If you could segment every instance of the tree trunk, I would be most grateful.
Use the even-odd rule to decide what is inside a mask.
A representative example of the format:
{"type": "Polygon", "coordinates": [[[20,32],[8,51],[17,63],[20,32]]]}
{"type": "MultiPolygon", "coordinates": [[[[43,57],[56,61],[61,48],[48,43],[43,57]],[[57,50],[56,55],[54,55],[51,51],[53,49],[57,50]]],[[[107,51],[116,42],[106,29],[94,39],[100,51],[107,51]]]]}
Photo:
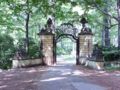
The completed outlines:
{"type": "Polygon", "coordinates": [[[28,13],[26,13],[25,25],[26,33],[26,52],[28,56],[29,48],[29,20],[30,14],[28,13]]]}
{"type": "Polygon", "coordinates": [[[120,22],[118,22],[118,47],[120,50],[120,22]]]}
{"type": "Polygon", "coordinates": [[[101,33],[102,41],[101,39],[102,46],[105,46],[104,40],[105,36],[104,38],[105,34],[104,36],[104,31],[103,29],[101,33]]]}
{"type": "MultiPolygon", "coordinates": [[[[105,16],[104,15],[103,20],[104,25],[102,35],[103,33],[102,37],[104,41],[103,46],[108,47],[110,47],[110,38],[109,25],[110,24],[109,21],[109,17],[107,16],[105,16]]],[[[108,13],[108,6],[105,6],[104,8],[104,12],[108,13]]],[[[106,3],[108,3],[108,0],[105,0],[106,3]]]]}
{"type": "Polygon", "coordinates": [[[120,0],[117,0],[117,7],[118,19],[118,47],[120,50],[120,0]]]}
{"type": "Polygon", "coordinates": [[[109,21],[108,17],[105,17],[104,20],[104,25],[105,23],[104,30],[104,40],[105,44],[104,42],[105,46],[106,47],[110,47],[110,34],[108,26],[109,28],[109,21]]]}

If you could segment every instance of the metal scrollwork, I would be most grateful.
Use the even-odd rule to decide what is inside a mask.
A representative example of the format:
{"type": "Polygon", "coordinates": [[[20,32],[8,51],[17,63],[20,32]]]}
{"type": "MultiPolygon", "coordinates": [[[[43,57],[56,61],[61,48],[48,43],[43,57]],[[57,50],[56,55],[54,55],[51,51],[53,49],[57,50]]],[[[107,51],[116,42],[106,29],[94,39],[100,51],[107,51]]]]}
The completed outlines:
{"type": "Polygon", "coordinates": [[[73,24],[69,23],[65,23],[61,24],[58,28],[57,26],[56,33],[56,41],[59,42],[62,38],[66,38],[66,37],[71,39],[72,41],[76,41],[78,32],[77,28],[75,28],[73,24]]]}

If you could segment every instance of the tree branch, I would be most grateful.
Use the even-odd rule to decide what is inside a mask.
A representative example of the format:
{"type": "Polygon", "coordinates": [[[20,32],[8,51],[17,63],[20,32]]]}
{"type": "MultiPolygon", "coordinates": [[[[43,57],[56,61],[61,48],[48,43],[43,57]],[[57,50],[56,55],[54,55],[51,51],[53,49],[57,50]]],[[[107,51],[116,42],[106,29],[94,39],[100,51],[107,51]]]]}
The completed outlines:
{"type": "Polygon", "coordinates": [[[96,19],[96,22],[108,28],[109,29],[119,24],[116,24],[118,23],[110,25],[109,27],[106,25],[100,22],[99,23],[96,19]]]}
{"type": "Polygon", "coordinates": [[[107,13],[99,7],[95,1],[93,0],[94,4],[95,7],[104,14],[116,20],[117,22],[118,20],[118,18],[114,16],[110,15],[112,14],[107,13]]]}

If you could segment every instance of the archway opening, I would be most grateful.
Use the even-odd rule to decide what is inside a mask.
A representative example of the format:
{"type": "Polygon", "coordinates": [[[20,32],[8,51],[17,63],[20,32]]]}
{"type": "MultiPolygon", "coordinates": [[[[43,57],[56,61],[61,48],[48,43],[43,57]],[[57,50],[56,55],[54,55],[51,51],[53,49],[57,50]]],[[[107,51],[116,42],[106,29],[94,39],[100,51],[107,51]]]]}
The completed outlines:
{"type": "Polygon", "coordinates": [[[59,42],[56,43],[56,52],[57,58],[56,56],[57,62],[57,63],[61,63],[72,64],[76,64],[76,40],[72,40],[71,38],[65,37],[61,39],[60,38],[59,42]]]}

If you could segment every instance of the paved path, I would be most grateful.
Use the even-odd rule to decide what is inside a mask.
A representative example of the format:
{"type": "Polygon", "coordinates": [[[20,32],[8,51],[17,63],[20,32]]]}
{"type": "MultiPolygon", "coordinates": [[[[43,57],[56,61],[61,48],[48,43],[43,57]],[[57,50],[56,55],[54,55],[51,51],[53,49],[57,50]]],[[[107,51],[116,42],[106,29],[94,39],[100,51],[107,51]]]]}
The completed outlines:
{"type": "Polygon", "coordinates": [[[38,90],[105,90],[105,88],[91,83],[88,79],[89,78],[86,78],[83,76],[80,75],[84,73],[80,72],[80,70],[78,70],[77,66],[74,65],[69,63],[70,64],[61,63],[60,65],[60,63],[56,65],[52,67],[51,67],[44,73],[40,79],[39,83],[38,84],[38,90]]]}
{"type": "Polygon", "coordinates": [[[46,68],[41,66],[37,67],[24,68],[16,69],[5,71],[0,71],[0,90],[120,90],[120,71],[110,72],[102,71],[98,71],[86,68],[82,66],[77,66],[76,67],[75,62],[70,63],[66,61],[63,62],[65,63],[61,62],[54,66],[46,68]]]}

